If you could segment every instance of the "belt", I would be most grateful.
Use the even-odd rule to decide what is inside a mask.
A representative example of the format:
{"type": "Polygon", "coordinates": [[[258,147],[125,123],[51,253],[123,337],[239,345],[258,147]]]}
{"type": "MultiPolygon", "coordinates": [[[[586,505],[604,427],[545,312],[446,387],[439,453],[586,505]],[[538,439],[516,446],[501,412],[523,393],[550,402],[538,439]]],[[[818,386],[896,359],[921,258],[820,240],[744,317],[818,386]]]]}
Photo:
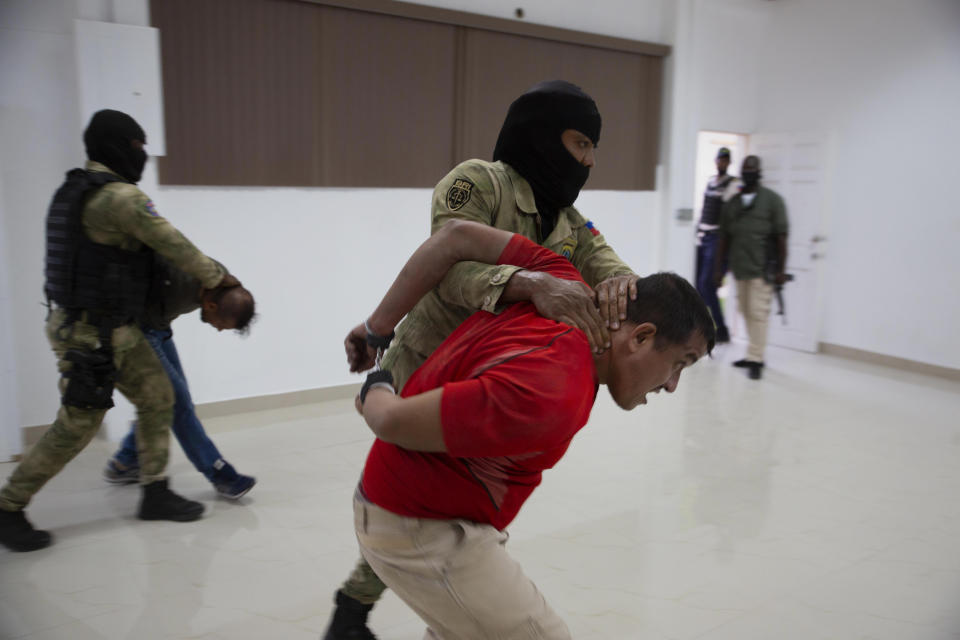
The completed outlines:
{"type": "Polygon", "coordinates": [[[114,328],[134,323],[134,318],[130,317],[124,318],[118,318],[108,313],[94,310],[78,309],[64,309],[66,314],[68,323],[80,321],[95,327],[101,327],[114,328]]]}

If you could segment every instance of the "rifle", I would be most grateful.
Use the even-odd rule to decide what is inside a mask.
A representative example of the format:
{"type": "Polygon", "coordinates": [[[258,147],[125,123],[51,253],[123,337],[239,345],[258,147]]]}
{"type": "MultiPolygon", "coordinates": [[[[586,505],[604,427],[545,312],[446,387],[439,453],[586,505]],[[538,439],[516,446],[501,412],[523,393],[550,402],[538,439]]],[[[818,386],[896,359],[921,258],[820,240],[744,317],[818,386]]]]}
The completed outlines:
{"type": "MultiPolygon", "coordinates": [[[[783,288],[783,284],[776,284],[775,279],[777,268],[777,244],[776,235],[772,234],[768,238],[766,258],[764,273],[764,280],[768,283],[773,284],[774,290],[778,305],[777,315],[782,316],[782,324],[786,326],[785,306],[782,293],[783,288]]],[[[793,274],[786,273],[785,278],[787,282],[795,280],[793,274]]]]}
{"type": "MultiPolygon", "coordinates": [[[[774,291],[778,304],[778,308],[777,315],[783,316],[782,321],[783,326],[787,324],[785,313],[785,307],[782,292],[783,288],[783,284],[774,284],[774,291]]],[[[786,280],[787,282],[795,280],[793,274],[785,274],[786,280]]]]}

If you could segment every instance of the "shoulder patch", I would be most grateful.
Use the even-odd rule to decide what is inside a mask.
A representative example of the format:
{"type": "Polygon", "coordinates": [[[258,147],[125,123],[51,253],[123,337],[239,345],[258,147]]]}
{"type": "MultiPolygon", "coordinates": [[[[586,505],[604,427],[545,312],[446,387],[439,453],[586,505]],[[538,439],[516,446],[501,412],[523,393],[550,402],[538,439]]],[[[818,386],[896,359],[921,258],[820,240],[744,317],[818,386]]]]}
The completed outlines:
{"type": "Polygon", "coordinates": [[[588,220],[585,225],[588,230],[595,236],[601,235],[600,234],[599,230],[595,227],[592,221],[588,220]]]}
{"type": "Polygon", "coordinates": [[[456,211],[463,207],[470,199],[474,185],[471,181],[458,177],[448,191],[446,197],[446,203],[448,208],[452,211],[456,211]]]}
{"type": "Polygon", "coordinates": [[[155,217],[159,217],[159,215],[152,200],[147,200],[144,206],[145,210],[151,215],[155,217]]]}

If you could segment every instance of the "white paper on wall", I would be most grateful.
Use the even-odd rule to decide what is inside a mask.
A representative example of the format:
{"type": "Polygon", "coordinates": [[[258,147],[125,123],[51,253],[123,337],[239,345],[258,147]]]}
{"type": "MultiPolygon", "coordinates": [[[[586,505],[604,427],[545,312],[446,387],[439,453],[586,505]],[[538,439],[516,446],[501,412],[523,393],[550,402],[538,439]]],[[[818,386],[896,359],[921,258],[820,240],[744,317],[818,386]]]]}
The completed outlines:
{"type": "Polygon", "coordinates": [[[146,151],[152,156],[165,156],[165,139],[160,58],[159,29],[148,27],[82,20],[75,20],[75,35],[81,127],[85,127],[93,113],[101,109],[109,108],[126,112],[140,123],[148,137],[146,151]]]}

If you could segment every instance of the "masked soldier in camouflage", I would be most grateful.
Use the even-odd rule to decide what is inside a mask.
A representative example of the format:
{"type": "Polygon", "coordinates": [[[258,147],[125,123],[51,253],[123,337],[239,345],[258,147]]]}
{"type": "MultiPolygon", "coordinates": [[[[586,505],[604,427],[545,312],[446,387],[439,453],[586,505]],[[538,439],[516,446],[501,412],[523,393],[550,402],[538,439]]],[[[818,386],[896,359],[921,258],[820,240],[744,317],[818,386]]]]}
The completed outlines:
{"type": "Polygon", "coordinates": [[[165,476],[174,397],[169,379],[138,325],[150,294],[151,273],[156,254],[197,279],[207,290],[237,282],[157,213],[150,199],[136,187],[146,161],[144,130],[127,114],[105,109],[95,113],[83,135],[88,158],[84,169],[73,169],[54,196],[47,219],[46,294],[53,305],[46,324],[46,334],[57,357],[60,374],[61,407],[52,426],[22,460],[0,491],[0,543],[17,552],[44,548],[52,542],[50,533],[34,529],[23,512],[30,499],[92,439],[112,401],[113,388],[118,388],[137,408],[142,493],[138,517],[147,520],[193,521],[201,517],[204,506],[171,492],[165,476]]]}
{"type": "MultiPolygon", "coordinates": [[[[595,148],[600,136],[601,118],[594,100],[579,88],[562,80],[538,83],[511,103],[493,153],[494,163],[473,158],[456,166],[435,188],[432,206],[432,233],[452,219],[467,220],[517,233],[570,260],[590,286],[513,266],[462,262],[453,266],[439,286],[424,297],[397,328],[396,337],[383,359],[382,367],[391,370],[398,392],[411,375],[456,327],[479,309],[498,313],[508,302],[531,301],[540,315],[582,329],[597,353],[610,346],[609,328],[616,329],[626,316],[627,298],[636,299],[636,275],[616,254],[596,228],[572,206],[595,164],[595,148]]],[[[363,558],[335,596],[336,609],[323,640],[367,640],[376,639],[365,623],[370,610],[386,588],[363,558]]]]}

